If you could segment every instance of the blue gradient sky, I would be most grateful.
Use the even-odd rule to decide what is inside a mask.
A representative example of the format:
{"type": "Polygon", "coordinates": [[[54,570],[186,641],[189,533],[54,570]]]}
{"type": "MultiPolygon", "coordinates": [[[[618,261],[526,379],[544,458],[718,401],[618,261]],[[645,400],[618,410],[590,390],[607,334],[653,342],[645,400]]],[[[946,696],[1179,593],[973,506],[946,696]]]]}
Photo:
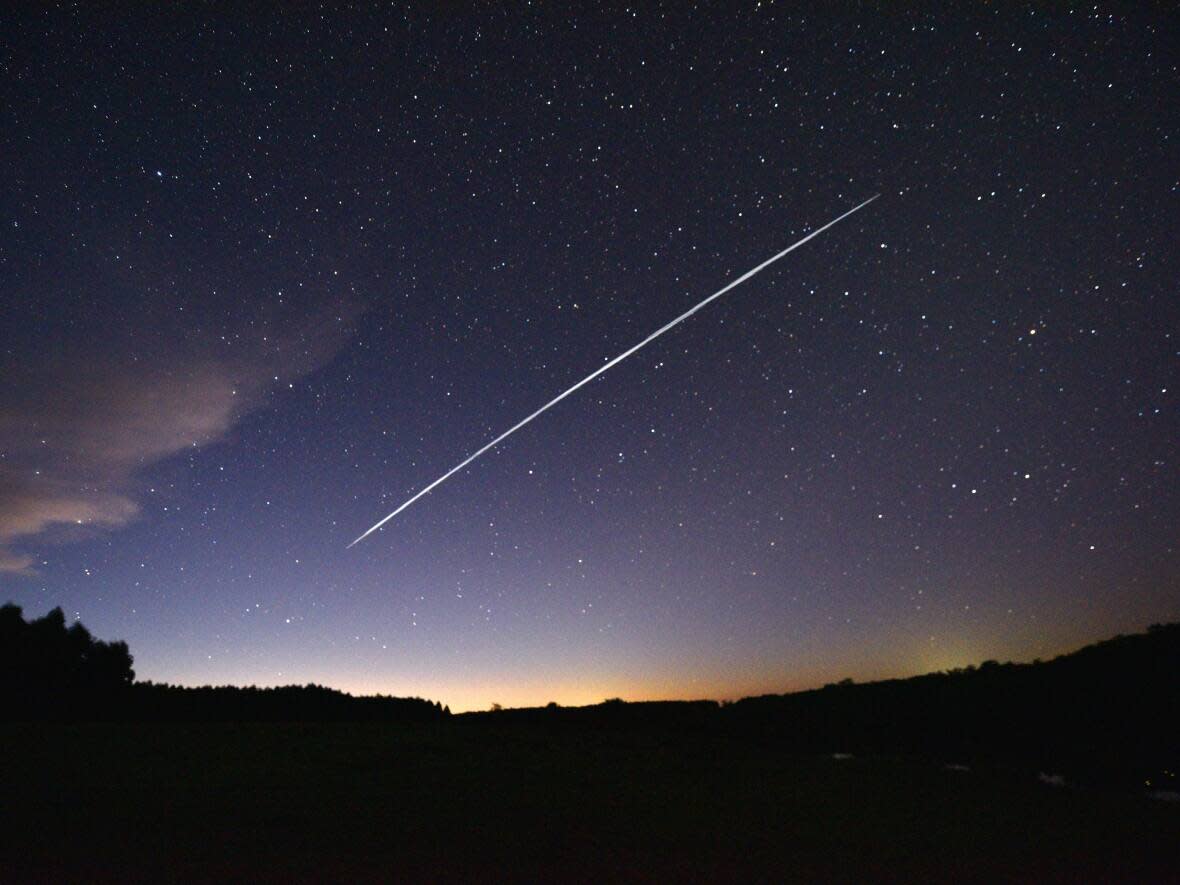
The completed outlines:
{"type": "Polygon", "coordinates": [[[398,9],[272,18],[155,11],[139,17],[32,11],[9,32],[0,147],[14,184],[1,211],[0,594],[36,615],[57,604],[100,636],[129,641],[140,678],[182,683],[305,684],[439,699],[455,709],[623,698],[727,697],[1057,653],[1096,638],[1180,617],[1177,575],[1175,205],[1168,21],[1147,13],[807,14],[753,7],[736,9],[490,13],[438,16],[398,9]],[[604,362],[800,235],[880,190],[882,199],[716,303],[553,409],[353,549],[345,545],[431,479],[604,362]]]}

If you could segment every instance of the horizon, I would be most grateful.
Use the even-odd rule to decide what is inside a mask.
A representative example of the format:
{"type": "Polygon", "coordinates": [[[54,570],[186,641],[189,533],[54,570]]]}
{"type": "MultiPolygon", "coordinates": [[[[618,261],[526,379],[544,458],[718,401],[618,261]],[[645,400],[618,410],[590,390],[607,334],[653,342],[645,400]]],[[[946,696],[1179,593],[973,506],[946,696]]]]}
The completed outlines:
{"type": "MultiPolygon", "coordinates": [[[[576,700],[562,701],[549,692],[545,701],[530,700],[516,703],[496,701],[480,706],[461,706],[462,701],[452,702],[445,698],[407,688],[393,691],[379,687],[327,684],[310,680],[264,683],[222,682],[217,683],[171,682],[144,677],[136,670],[136,681],[172,685],[184,688],[252,688],[265,689],[313,685],[359,697],[373,697],[418,698],[443,704],[454,714],[480,712],[487,712],[498,704],[505,710],[542,708],[551,703],[572,708],[597,705],[612,700],[621,700],[627,703],[649,703],[712,702],[724,704],[747,698],[769,695],[781,695],[818,690],[850,678],[855,684],[871,684],[875,682],[906,679],[948,673],[964,668],[977,667],[989,660],[1004,664],[1028,665],[1051,661],[1058,657],[1068,655],[1095,644],[1129,635],[1147,635],[1155,623],[1129,633],[1117,633],[1095,638],[1065,649],[1019,659],[981,658],[950,663],[945,666],[911,671],[860,676],[849,674],[819,683],[804,680],[789,687],[743,690],[727,695],[658,695],[642,696],[602,693],[580,687],[571,695],[576,700]]],[[[37,615],[25,611],[24,617],[32,621],[37,615]]],[[[107,641],[118,641],[119,637],[95,637],[107,641]]],[[[511,692],[501,692],[504,697],[512,697],[511,692]]]]}
{"type": "MultiPolygon", "coordinates": [[[[787,687],[743,690],[726,695],[632,695],[579,689],[569,696],[575,700],[564,701],[550,693],[527,694],[529,701],[513,702],[509,692],[499,693],[509,701],[493,700],[481,706],[463,706],[463,700],[451,701],[446,697],[417,692],[404,693],[333,685],[323,685],[355,696],[390,695],[397,697],[419,697],[444,704],[454,714],[490,711],[493,704],[501,704],[504,709],[542,708],[552,701],[563,707],[593,706],[616,698],[627,703],[708,701],[726,703],[749,697],[786,694],[816,690],[850,677],[856,684],[860,684],[938,674],[969,666],[978,666],[988,660],[996,660],[1003,664],[1032,664],[1038,661],[1047,661],[1119,635],[1133,635],[1147,632],[1149,624],[1127,634],[1111,634],[1097,637],[1069,647],[1017,659],[1007,659],[989,656],[968,660],[956,659],[944,666],[927,669],[921,668],[907,672],[869,674],[862,676],[846,674],[819,682],[805,680],[787,687]],[[534,700],[544,694],[547,700],[534,700]]],[[[279,683],[254,686],[260,688],[274,688],[289,684],[300,685],[308,683],[279,683]]],[[[195,684],[183,684],[183,687],[203,687],[195,684]]]]}
{"type": "Polygon", "coordinates": [[[176,684],[318,684],[435,698],[457,709],[705,696],[721,699],[1050,655],[1180,617],[1178,348],[1173,243],[1176,186],[1164,105],[1172,83],[1164,17],[1150,9],[1103,15],[1034,10],[803,11],[754,9],[530,10],[440,15],[414,9],[208,13],[200,9],[28,10],[12,15],[2,152],[12,185],[0,221],[0,595],[32,613],[58,607],[98,635],[129,642],[140,678],[176,684]],[[746,273],[874,194],[880,198],[753,276],[746,273]],[[749,280],[695,312],[743,273],[749,280]]]}

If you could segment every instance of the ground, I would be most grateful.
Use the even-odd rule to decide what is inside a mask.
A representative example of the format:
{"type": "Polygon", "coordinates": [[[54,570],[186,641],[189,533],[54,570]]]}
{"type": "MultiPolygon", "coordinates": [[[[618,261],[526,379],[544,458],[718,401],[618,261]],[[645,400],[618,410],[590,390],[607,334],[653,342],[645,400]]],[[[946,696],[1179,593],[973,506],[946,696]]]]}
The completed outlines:
{"type": "Polygon", "coordinates": [[[841,759],[785,755],[772,745],[713,736],[599,732],[559,734],[452,721],[432,725],[348,724],[11,724],[0,727],[5,749],[0,765],[7,820],[0,843],[0,881],[185,881],[324,882],[476,880],[563,881],[1180,881],[1180,808],[1133,795],[1048,786],[1020,771],[955,770],[927,761],[892,758],[841,759]]]}

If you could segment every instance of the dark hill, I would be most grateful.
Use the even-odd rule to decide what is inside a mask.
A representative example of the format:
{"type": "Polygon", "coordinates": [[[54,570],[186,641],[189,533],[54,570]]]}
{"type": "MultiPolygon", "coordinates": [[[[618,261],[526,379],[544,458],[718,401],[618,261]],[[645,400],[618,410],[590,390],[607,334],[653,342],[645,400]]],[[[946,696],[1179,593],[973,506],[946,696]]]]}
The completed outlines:
{"type": "Polygon", "coordinates": [[[651,731],[682,735],[707,731],[766,744],[787,753],[919,756],[951,762],[972,762],[1067,774],[1073,779],[1176,787],[1175,773],[1180,766],[1180,741],[1164,723],[1177,718],[1177,698],[1180,691],[1180,624],[1153,625],[1145,634],[1115,637],[1048,661],[1023,664],[987,661],[977,667],[856,685],[849,680],[814,690],[746,698],[727,705],[709,701],[625,703],[617,700],[580,708],[545,707],[465,714],[457,718],[473,727],[559,732],[585,730],[651,731]]]}
{"type": "Polygon", "coordinates": [[[1020,765],[1088,777],[1150,780],[1176,770],[1180,745],[1174,732],[1162,724],[1175,719],[1180,678],[1180,624],[1155,625],[1144,634],[1116,637],[1042,663],[1018,664],[988,661],[977,667],[905,679],[863,684],[839,684],[812,691],[744,699],[725,709],[726,727],[738,732],[760,734],[793,751],[910,754],[1020,765]]]}

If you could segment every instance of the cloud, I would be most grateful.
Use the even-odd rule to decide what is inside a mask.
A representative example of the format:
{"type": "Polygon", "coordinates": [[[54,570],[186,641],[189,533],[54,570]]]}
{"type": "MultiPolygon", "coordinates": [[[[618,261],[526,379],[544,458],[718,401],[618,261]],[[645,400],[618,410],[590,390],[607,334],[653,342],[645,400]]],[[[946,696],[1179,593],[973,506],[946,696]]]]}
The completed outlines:
{"type": "Polygon", "coordinates": [[[138,515],[136,474],[144,468],[181,451],[219,441],[247,413],[265,405],[278,377],[283,385],[326,364],[345,342],[360,310],[338,307],[291,322],[250,323],[251,334],[202,338],[179,330],[151,329],[148,347],[143,344],[144,329],[110,337],[101,346],[83,341],[35,353],[9,354],[0,363],[0,374],[12,382],[0,407],[0,573],[32,574],[35,558],[27,548],[70,538],[79,530],[108,530],[125,525],[138,515]]]}
{"type": "Polygon", "coordinates": [[[28,576],[32,576],[36,572],[32,569],[33,557],[26,554],[15,554],[0,547],[0,574],[5,573],[28,576]]]}
{"type": "Polygon", "coordinates": [[[96,490],[88,495],[84,489],[74,494],[50,487],[56,484],[49,480],[38,482],[22,482],[16,477],[0,472],[0,538],[9,539],[37,534],[53,523],[92,524],[110,526],[123,525],[133,517],[138,509],[134,502],[124,496],[96,490]]]}

